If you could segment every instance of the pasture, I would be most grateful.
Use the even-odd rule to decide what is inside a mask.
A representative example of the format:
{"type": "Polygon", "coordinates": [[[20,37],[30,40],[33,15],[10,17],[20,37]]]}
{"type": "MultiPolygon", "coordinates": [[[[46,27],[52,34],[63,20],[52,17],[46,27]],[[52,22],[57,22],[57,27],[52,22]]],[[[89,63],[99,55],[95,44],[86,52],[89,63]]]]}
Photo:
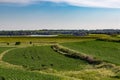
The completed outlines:
{"type": "Polygon", "coordinates": [[[95,38],[85,37],[73,37],[75,36],[71,37],[66,37],[68,36],[64,37],[28,37],[20,36],[22,37],[15,36],[17,37],[0,37],[0,43],[8,43],[6,42],[11,43],[17,42],[26,43],[32,42],[35,43],[56,43],[69,42],[83,41],[86,40],[93,39],[95,38]]]}
{"type": "MultiPolygon", "coordinates": [[[[101,34],[103,35],[95,34],[91,34],[85,37],[66,36],[48,37],[22,37],[24,36],[18,37],[20,36],[12,37],[0,37],[0,56],[2,56],[0,60],[0,80],[2,76],[3,77],[7,80],[119,80],[120,78],[120,67],[119,69],[120,63],[119,57],[120,55],[120,44],[119,42],[115,42],[99,41],[95,39],[100,38],[104,38],[109,39],[114,38],[116,37],[110,37],[112,36],[101,34]],[[53,45],[59,45],[68,49],[71,50],[85,54],[99,59],[109,64],[110,62],[111,65],[115,65],[115,68],[110,68],[102,67],[100,66],[102,65],[104,66],[104,64],[97,65],[94,65],[90,64],[84,60],[78,59],[77,59],[60,54],[59,53],[54,51],[51,47],[53,45]],[[20,43],[18,44],[16,46],[16,43],[20,43]],[[11,48],[15,48],[11,50],[10,51],[11,48]],[[102,68],[98,68],[99,66],[102,68]]],[[[115,38],[118,40],[120,38],[115,38]]],[[[109,65],[105,64],[106,65],[108,66],[109,65]]]]}
{"type": "Polygon", "coordinates": [[[0,47],[0,54],[4,51],[12,48],[13,47],[0,47]]]}
{"type": "Polygon", "coordinates": [[[12,64],[18,65],[22,65],[22,66],[31,70],[42,70],[51,68],[57,70],[71,70],[76,71],[74,70],[79,70],[83,69],[85,65],[86,65],[88,64],[84,61],[80,60],[76,60],[72,58],[69,58],[59,54],[58,53],[53,51],[50,46],[32,46],[34,47],[21,48],[13,50],[9,52],[4,55],[3,60],[12,64]]]}
{"type": "Polygon", "coordinates": [[[120,58],[119,60],[120,52],[120,43],[112,42],[99,41],[94,40],[92,41],[77,42],[65,43],[60,44],[68,48],[78,51],[82,53],[87,54],[94,57],[102,60],[108,62],[113,63],[119,65],[120,65],[120,58]]]}

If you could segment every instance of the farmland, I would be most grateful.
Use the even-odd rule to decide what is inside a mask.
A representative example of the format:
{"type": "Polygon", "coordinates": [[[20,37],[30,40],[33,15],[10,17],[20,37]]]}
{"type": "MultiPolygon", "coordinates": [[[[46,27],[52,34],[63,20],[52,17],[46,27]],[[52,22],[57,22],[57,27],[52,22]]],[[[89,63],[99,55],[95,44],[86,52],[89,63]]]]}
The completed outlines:
{"type": "Polygon", "coordinates": [[[40,70],[45,69],[52,68],[56,70],[79,70],[85,66],[86,65],[88,64],[81,60],[75,60],[71,58],[66,57],[62,55],[60,55],[52,50],[50,47],[51,46],[39,46],[37,47],[32,47],[22,48],[11,51],[8,53],[4,55],[3,60],[8,62],[12,64],[20,65],[24,65],[22,66],[27,67],[34,70],[36,69],[40,70]]]}
{"type": "Polygon", "coordinates": [[[111,39],[115,38],[117,41],[119,38],[112,37],[108,35],[101,35],[91,34],[85,37],[66,36],[52,37],[18,37],[20,36],[14,37],[0,37],[0,57],[1,55],[0,64],[0,78],[4,77],[5,79],[6,80],[119,80],[120,78],[120,62],[119,58],[120,54],[120,47],[119,42],[105,41],[96,40],[99,38],[107,38],[111,39]],[[74,53],[73,55],[71,52],[76,52],[81,53],[85,55],[91,56],[95,58],[100,60],[105,63],[100,64],[96,64],[94,65],[89,63],[83,59],[75,58],[74,53]],[[66,53],[62,53],[62,54],[58,51],[53,50],[52,46],[54,45],[59,45],[64,48],[66,48],[65,50],[69,49],[70,51],[65,51],[69,53],[67,54],[72,54],[74,57],[70,57],[66,55],[63,55],[66,53]],[[16,43],[20,43],[18,44],[16,46],[16,43]]]}
{"type": "Polygon", "coordinates": [[[0,53],[1,53],[6,50],[11,48],[13,47],[0,47],[0,53]]]}
{"type": "Polygon", "coordinates": [[[120,80],[120,0],[0,0],[0,80],[120,80]]]}
{"type": "Polygon", "coordinates": [[[15,37],[0,37],[0,42],[3,43],[10,42],[8,43],[13,43],[17,41],[19,41],[25,43],[32,41],[32,42],[39,43],[48,43],[46,42],[51,43],[49,42],[53,43],[51,42],[59,42],[57,43],[65,42],[69,42],[80,41],[84,40],[93,39],[89,37],[73,37],[75,36],[71,37],[21,37],[17,36],[15,37]]]}
{"type": "Polygon", "coordinates": [[[94,41],[89,41],[79,42],[67,43],[63,43],[62,45],[71,49],[76,50],[83,53],[87,54],[100,59],[104,61],[110,62],[115,64],[120,65],[120,58],[119,60],[120,52],[120,44],[119,43],[111,42],[98,41],[92,40],[94,41]]]}

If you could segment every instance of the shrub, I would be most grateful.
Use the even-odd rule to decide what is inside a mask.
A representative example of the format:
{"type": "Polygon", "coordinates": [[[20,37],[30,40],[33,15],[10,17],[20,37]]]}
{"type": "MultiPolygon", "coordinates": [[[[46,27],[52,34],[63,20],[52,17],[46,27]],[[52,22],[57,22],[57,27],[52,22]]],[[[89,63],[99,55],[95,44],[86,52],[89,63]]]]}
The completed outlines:
{"type": "Polygon", "coordinates": [[[32,42],[29,43],[32,44],[32,42]]]}
{"type": "Polygon", "coordinates": [[[111,78],[113,78],[120,79],[120,73],[117,73],[116,75],[111,78]]]}
{"type": "Polygon", "coordinates": [[[112,39],[106,38],[99,38],[95,40],[99,41],[103,41],[114,42],[120,42],[120,40],[118,39],[114,39],[110,38],[112,39]]]}
{"type": "Polygon", "coordinates": [[[55,66],[52,64],[50,64],[50,66],[55,66]]]}
{"type": "Polygon", "coordinates": [[[9,45],[9,43],[6,44],[9,45]]]}
{"type": "Polygon", "coordinates": [[[4,80],[6,79],[2,76],[0,76],[0,80],[4,80]]]}
{"type": "Polygon", "coordinates": [[[16,42],[15,45],[20,45],[22,43],[20,42],[16,42]]]}

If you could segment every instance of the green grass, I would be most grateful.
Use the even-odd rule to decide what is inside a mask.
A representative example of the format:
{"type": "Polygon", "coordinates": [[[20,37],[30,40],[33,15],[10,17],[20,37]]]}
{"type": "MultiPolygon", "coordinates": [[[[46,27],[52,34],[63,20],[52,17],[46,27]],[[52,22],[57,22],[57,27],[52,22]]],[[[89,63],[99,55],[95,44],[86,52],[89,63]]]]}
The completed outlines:
{"type": "Polygon", "coordinates": [[[93,56],[104,61],[110,62],[116,64],[120,65],[120,43],[111,42],[97,41],[93,40],[95,41],[90,41],[78,42],[66,43],[60,44],[71,49],[76,50],[83,53],[93,56]]]}
{"type": "Polygon", "coordinates": [[[87,63],[81,60],[78,60],[66,57],[62,55],[60,55],[60,54],[53,51],[50,46],[34,46],[32,47],[22,48],[11,51],[10,52],[5,54],[3,58],[3,60],[8,62],[12,64],[21,65],[25,65],[23,66],[28,67],[32,69],[39,69],[41,70],[51,68],[57,70],[80,70],[85,67],[85,66],[87,63]]]}
{"type": "Polygon", "coordinates": [[[73,77],[84,80],[120,80],[120,78],[117,78],[120,76],[120,74],[116,74],[110,70],[104,69],[91,69],[87,70],[83,70],[75,72],[63,72],[62,74],[64,75],[73,77]],[[116,77],[117,75],[118,77],[116,77]]]}
{"type": "MultiPolygon", "coordinates": [[[[39,73],[26,71],[18,70],[10,69],[0,68],[0,77],[4,77],[5,79],[6,80],[62,80],[62,78],[55,76],[43,74],[39,73]]],[[[0,80],[1,80],[1,79],[0,78],[0,80]]]]}
{"type": "Polygon", "coordinates": [[[120,35],[117,35],[118,38],[120,38],[120,35]]]}
{"type": "Polygon", "coordinates": [[[4,51],[10,49],[12,47],[0,47],[0,54],[4,51]]]}
{"type": "Polygon", "coordinates": [[[36,43],[50,43],[53,42],[51,43],[56,42],[60,43],[65,42],[70,42],[81,41],[91,39],[93,38],[88,37],[66,37],[68,36],[64,37],[21,37],[23,36],[19,37],[20,36],[16,37],[18,36],[14,37],[0,37],[0,42],[3,43],[5,42],[6,44],[7,42],[10,43],[21,42],[26,43],[27,41],[27,43],[31,42],[36,43]]]}
{"type": "Polygon", "coordinates": [[[105,34],[90,34],[87,36],[91,37],[95,37],[102,38],[100,37],[104,38],[108,37],[108,38],[112,36],[105,34]]]}
{"type": "Polygon", "coordinates": [[[60,34],[56,37],[77,37],[71,34],[60,34]]]}

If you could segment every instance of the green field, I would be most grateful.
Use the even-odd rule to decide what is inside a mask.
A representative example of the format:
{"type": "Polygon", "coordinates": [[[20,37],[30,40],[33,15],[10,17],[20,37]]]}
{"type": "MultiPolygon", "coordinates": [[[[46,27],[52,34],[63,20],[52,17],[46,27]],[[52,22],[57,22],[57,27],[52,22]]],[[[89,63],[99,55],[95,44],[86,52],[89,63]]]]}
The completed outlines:
{"type": "Polygon", "coordinates": [[[50,42],[55,43],[57,43],[55,42],[60,43],[65,42],[69,42],[82,41],[90,39],[94,39],[90,37],[66,37],[68,36],[64,37],[22,37],[24,36],[19,37],[15,36],[17,37],[0,37],[0,42],[3,43],[7,43],[7,42],[11,43],[15,43],[16,41],[19,42],[17,41],[25,43],[27,42],[27,43],[31,42],[36,43],[52,43],[50,42]]]}
{"type": "Polygon", "coordinates": [[[113,63],[119,65],[120,65],[120,56],[119,58],[120,54],[120,43],[112,42],[97,41],[93,40],[94,41],[90,41],[78,42],[66,43],[60,44],[71,49],[84,53],[92,56],[107,62],[113,63]]]}
{"type": "MultiPolygon", "coordinates": [[[[106,41],[102,41],[96,40],[94,40],[98,38],[113,39],[108,35],[101,34],[103,35],[95,34],[91,34],[85,37],[64,36],[52,37],[4,37],[0,37],[0,64],[0,80],[2,76],[3,77],[7,80],[119,80],[120,78],[120,58],[119,60],[120,52],[120,43],[118,42],[114,42],[110,41],[109,43],[106,39],[106,41]],[[89,64],[87,61],[72,57],[66,56],[57,52],[50,47],[53,45],[58,45],[62,47],[70,50],[68,54],[73,51],[85,54],[89,55],[96,58],[105,62],[97,65],[89,64]],[[22,43],[18,45],[15,45],[16,41],[22,43]],[[115,64],[116,64],[118,65],[114,65],[115,64]],[[108,67],[103,67],[106,66],[108,67]]],[[[115,39],[120,39],[118,38],[112,37],[115,39]]]]}
{"type": "Polygon", "coordinates": [[[120,38],[120,35],[117,35],[118,38],[120,38]]]}
{"type": "Polygon", "coordinates": [[[33,72],[18,70],[10,69],[0,68],[0,80],[2,80],[1,77],[4,77],[5,79],[6,80],[62,80],[62,78],[55,76],[44,74],[39,73],[35,72],[33,72]]]}
{"type": "Polygon", "coordinates": [[[20,65],[24,65],[22,66],[27,67],[33,70],[36,69],[34,70],[38,69],[37,70],[47,69],[51,68],[57,70],[81,70],[86,64],[87,66],[87,63],[81,60],[77,60],[70,58],[64,56],[57,53],[52,50],[50,46],[32,46],[34,47],[21,48],[14,50],[10,51],[10,52],[5,54],[3,58],[3,60],[8,62],[12,64],[20,65]]]}
{"type": "Polygon", "coordinates": [[[4,51],[10,49],[12,47],[0,47],[0,54],[4,51]]]}
{"type": "Polygon", "coordinates": [[[90,34],[87,36],[91,37],[104,38],[110,38],[112,36],[105,34],[90,34]]]}

